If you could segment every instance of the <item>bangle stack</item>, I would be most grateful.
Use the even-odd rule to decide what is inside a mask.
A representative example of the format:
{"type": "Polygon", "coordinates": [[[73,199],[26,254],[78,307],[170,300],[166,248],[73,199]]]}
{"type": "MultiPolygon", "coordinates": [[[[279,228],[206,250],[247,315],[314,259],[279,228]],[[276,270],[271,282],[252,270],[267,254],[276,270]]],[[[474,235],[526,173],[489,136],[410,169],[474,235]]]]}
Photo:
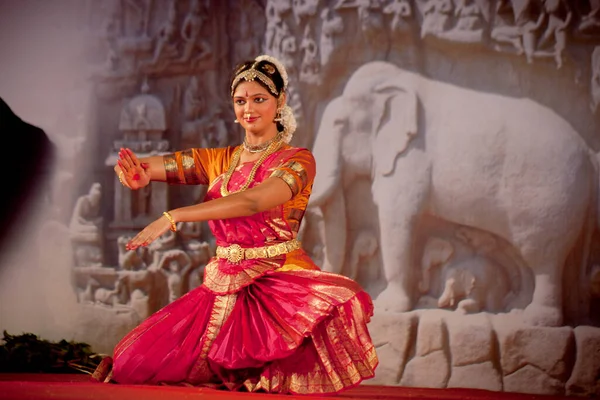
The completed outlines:
{"type": "Polygon", "coordinates": [[[177,229],[176,224],[173,218],[170,213],[165,211],[163,214],[168,220],[170,222],[171,226],[170,230],[174,232],[177,232],[177,229]]]}

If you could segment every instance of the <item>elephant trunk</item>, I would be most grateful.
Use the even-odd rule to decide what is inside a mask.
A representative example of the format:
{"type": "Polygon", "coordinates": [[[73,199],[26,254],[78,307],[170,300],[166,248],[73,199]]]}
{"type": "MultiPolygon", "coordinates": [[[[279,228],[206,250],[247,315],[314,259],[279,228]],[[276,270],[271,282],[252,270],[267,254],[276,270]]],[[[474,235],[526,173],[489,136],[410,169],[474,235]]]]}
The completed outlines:
{"type": "Polygon", "coordinates": [[[322,206],[329,201],[337,186],[341,184],[341,129],[335,123],[336,112],[340,112],[336,106],[339,99],[334,99],[327,107],[323,116],[315,141],[312,151],[316,162],[317,171],[309,204],[309,206],[322,206]]]}

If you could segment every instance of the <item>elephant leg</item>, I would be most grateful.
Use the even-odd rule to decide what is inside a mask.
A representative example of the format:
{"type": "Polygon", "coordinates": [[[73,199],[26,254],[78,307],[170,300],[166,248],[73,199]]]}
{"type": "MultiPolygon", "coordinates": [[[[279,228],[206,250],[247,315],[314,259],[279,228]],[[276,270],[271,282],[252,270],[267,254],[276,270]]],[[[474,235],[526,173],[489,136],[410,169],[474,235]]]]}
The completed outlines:
{"type": "Polygon", "coordinates": [[[568,251],[564,251],[561,247],[562,245],[555,244],[555,249],[550,246],[541,246],[534,241],[529,241],[521,247],[521,252],[525,261],[534,270],[535,278],[534,290],[531,303],[525,308],[524,315],[525,322],[532,325],[547,326],[561,326],[563,322],[562,301],[562,272],[568,251]]]}
{"type": "Polygon", "coordinates": [[[376,298],[375,305],[381,310],[395,312],[403,312],[412,309],[414,295],[412,291],[416,286],[417,279],[415,258],[413,252],[416,226],[428,195],[428,186],[427,179],[420,180],[410,179],[406,185],[395,179],[393,183],[389,182],[382,182],[382,186],[388,188],[397,187],[408,188],[399,195],[389,192],[385,197],[377,200],[379,213],[381,253],[384,273],[387,285],[383,292],[376,298]]]}
{"type": "Polygon", "coordinates": [[[342,274],[345,262],[347,229],[346,210],[344,195],[342,187],[338,187],[332,195],[331,199],[326,205],[322,206],[323,220],[323,227],[322,238],[324,245],[324,256],[322,268],[325,271],[342,274]]]}

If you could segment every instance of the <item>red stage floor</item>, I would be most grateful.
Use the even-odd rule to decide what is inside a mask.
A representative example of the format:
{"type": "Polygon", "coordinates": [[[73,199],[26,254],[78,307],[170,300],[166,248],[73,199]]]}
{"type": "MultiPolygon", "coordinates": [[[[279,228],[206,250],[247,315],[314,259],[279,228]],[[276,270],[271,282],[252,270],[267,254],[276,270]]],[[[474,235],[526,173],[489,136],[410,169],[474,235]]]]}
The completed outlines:
{"type": "Polygon", "coordinates": [[[427,389],[362,385],[335,396],[307,396],[235,393],[211,389],[156,386],[141,386],[91,383],[87,375],[24,374],[0,374],[0,400],[44,400],[48,399],[57,400],[133,400],[193,400],[197,399],[210,400],[234,400],[267,398],[271,400],[284,399],[288,400],[299,399],[330,399],[334,397],[342,399],[379,400],[426,399],[453,400],[461,399],[468,400],[490,399],[507,400],[542,400],[563,399],[567,397],[558,397],[518,394],[510,394],[478,390],[458,389],[427,389]]]}

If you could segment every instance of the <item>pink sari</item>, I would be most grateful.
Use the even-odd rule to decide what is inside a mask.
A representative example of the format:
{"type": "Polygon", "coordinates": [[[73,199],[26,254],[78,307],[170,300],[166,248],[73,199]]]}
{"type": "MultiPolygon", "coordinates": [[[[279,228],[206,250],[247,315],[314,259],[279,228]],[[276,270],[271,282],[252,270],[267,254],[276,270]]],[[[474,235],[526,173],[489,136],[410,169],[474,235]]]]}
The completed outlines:
{"type": "MultiPolygon", "coordinates": [[[[343,276],[320,271],[301,248],[280,256],[232,263],[223,258],[213,258],[206,267],[203,284],[152,315],[121,340],[114,350],[113,380],[119,383],[212,386],[240,390],[303,394],[339,392],[374,376],[377,357],[366,326],[373,312],[371,298],[355,282],[343,276]]],[[[288,203],[274,209],[248,217],[211,221],[210,225],[218,245],[225,246],[236,243],[247,248],[280,243],[295,238],[308,198],[314,177],[314,161],[309,151],[287,147],[272,155],[260,166],[250,187],[272,176],[279,176],[290,185],[294,196],[288,203]]],[[[176,153],[165,159],[170,183],[210,183],[206,201],[220,197],[221,185],[233,148],[212,150],[197,149],[176,153]]],[[[230,180],[229,190],[234,191],[245,183],[253,164],[245,163],[237,167],[230,180]]]]}

